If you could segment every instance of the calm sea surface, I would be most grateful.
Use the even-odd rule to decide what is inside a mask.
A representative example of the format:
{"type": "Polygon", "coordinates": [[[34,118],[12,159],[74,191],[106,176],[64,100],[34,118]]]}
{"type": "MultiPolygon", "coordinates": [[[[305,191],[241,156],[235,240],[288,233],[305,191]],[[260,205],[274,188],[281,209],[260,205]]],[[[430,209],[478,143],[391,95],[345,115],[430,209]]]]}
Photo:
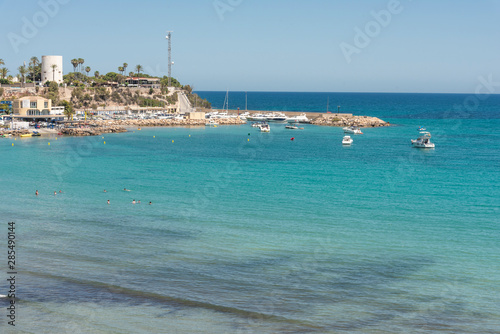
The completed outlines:
{"type": "MultiPolygon", "coordinates": [[[[0,294],[7,294],[7,221],[16,222],[16,331],[7,324],[7,300],[0,300],[0,333],[495,333],[500,330],[500,95],[491,95],[472,105],[474,95],[416,94],[267,93],[248,92],[248,110],[326,111],[327,98],[330,109],[380,117],[396,126],[364,129],[350,148],[341,146],[342,129],[305,125],[303,130],[285,130],[283,124],[271,124],[271,134],[260,133],[250,126],[146,128],[125,133],[86,138],[51,137],[0,139],[0,245],[4,259],[0,261],[0,294]],[[434,135],[435,150],[412,149],[410,139],[418,137],[417,127],[423,126],[434,135]]],[[[245,92],[229,92],[229,109],[245,109],[245,92]]],[[[222,106],[226,92],[198,92],[218,109],[222,106]]]]}

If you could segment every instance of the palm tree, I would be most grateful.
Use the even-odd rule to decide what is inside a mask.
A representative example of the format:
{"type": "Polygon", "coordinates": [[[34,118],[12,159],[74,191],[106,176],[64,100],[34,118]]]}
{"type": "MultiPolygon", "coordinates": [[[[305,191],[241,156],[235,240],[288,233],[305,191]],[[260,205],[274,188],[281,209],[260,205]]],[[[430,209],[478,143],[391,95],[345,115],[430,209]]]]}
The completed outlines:
{"type": "Polygon", "coordinates": [[[18,68],[18,70],[20,75],[22,79],[23,84],[25,81],[25,76],[27,72],[26,66],[24,65],[23,65],[18,68]]]}
{"type": "Polygon", "coordinates": [[[79,62],[80,67],[79,71],[82,72],[82,68],[81,65],[85,64],[84,63],[84,59],[82,58],[78,58],[78,64],[79,62]]]}
{"type": "Polygon", "coordinates": [[[5,64],[3,59],[0,59],[0,65],[4,65],[5,64]]]}
{"type": "Polygon", "coordinates": [[[94,73],[94,77],[97,78],[99,78],[100,75],[99,71],[95,71],[94,73]]]}
{"type": "Polygon", "coordinates": [[[137,74],[138,78],[140,75],[140,73],[143,69],[142,65],[136,65],[135,70],[136,68],[137,74]]]}
{"type": "Polygon", "coordinates": [[[124,71],[124,67],[120,67],[122,66],[118,67],[118,71],[123,75],[124,71]]]}
{"type": "Polygon", "coordinates": [[[1,68],[0,70],[0,74],[2,77],[2,79],[6,79],[4,78],[8,75],[6,74],[10,71],[8,69],[4,67],[5,68],[1,68]]]}
{"type": "Polygon", "coordinates": [[[55,81],[55,70],[57,69],[57,65],[56,64],[52,64],[51,67],[53,71],[53,81],[55,81]]]}
{"type": "Polygon", "coordinates": [[[40,63],[38,58],[36,56],[32,56],[30,60],[30,64],[32,71],[32,81],[35,82],[35,75],[36,69],[39,64],[40,63]]]}
{"type": "Polygon", "coordinates": [[[88,65],[85,69],[85,71],[87,72],[87,76],[88,78],[88,74],[91,70],[91,69],[88,65]]]}
{"type": "Polygon", "coordinates": [[[124,75],[128,66],[128,64],[127,63],[123,63],[123,65],[122,65],[124,69],[123,72],[124,75]]]}
{"type": "Polygon", "coordinates": [[[78,59],[74,58],[76,59],[72,59],[71,61],[71,65],[72,64],[74,68],[74,72],[76,72],[76,68],[77,68],[79,63],[78,59]]]}

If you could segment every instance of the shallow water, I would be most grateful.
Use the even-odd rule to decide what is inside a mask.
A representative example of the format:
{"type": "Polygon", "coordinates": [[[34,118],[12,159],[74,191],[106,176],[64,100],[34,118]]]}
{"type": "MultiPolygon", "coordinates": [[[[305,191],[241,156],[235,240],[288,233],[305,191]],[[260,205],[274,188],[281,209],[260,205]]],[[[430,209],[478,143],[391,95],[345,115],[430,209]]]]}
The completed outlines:
{"type": "MultiPolygon", "coordinates": [[[[384,333],[419,332],[492,333],[500,329],[500,280],[499,173],[499,119],[492,116],[467,119],[444,119],[434,112],[433,104],[422,98],[419,102],[429,119],[394,116],[385,118],[398,126],[364,130],[349,148],[341,146],[342,129],[306,125],[304,131],[285,130],[283,125],[273,124],[271,134],[262,134],[247,125],[185,128],[144,128],[139,131],[88,138],[45,138],[1,139],[0,209],[4,234],[2,247],[6,247],[7,221],[16,221],[18,272],[18,310],[15,330],[28,333],[286,333],[384,333]],[[408,144],[422,124],[434,135],[435,150],[415,150],[408,144]]],[[[11,330],[4,319],[0,323],[2,333],[11,330]]],[[[400,109],[387,98],[387,110],[400,109]]],[[[482,114],[492,114],[490,105],[482,114]]]]}

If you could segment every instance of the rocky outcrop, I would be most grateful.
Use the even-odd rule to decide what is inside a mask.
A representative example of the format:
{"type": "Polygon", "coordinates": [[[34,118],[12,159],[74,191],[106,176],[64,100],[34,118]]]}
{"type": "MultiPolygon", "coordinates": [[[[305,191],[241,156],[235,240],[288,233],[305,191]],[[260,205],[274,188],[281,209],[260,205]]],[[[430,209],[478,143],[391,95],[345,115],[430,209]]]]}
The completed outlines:
{"type": "MultiPolygon", "coordinates": [[[[175,119],[132,119],[130,120],[119,120],[97,121],[89,121],[88,123],[92,125],[103,126],[107,126],[111,125],[115,126],[136,127],[146,127],[169,126],[203,126],[209,122],[207,119],[181,119],[183,120],[175,119]]],[[[220,125],[232,125],[245,124],[246,122],[238,118],[229,118],[225,119],[217,119],[214,121],[220,125]]]]}
{"type": "Polygon", "coordinates": [[[3,135],[22,136],[20,135],[32,133],[30,130],[26,129],[12,130],[4,129],[0,129],[0,136],[3,135]]]}
{"type": "Polygon", "coordinates": [[[322,115],[312,120],[311,124],[317,125],[330,126],[336,126],[341,127],[350,126],[369,127],[373,127],[390,126],[390,123],[384,121],[376,117],[362,116],[339,117],[335,117],[326,115],[322,115]]]}
{"type": "Polygon", "coordinates": [[[101,126],[93,127],[71,128],[66,128],[59,130],[63,135],[78,136],[91,136],[100,135],[106,133],[118,133],[128,131],[124,128],[119,126],[109,126],[105,127],[101,126]]]}

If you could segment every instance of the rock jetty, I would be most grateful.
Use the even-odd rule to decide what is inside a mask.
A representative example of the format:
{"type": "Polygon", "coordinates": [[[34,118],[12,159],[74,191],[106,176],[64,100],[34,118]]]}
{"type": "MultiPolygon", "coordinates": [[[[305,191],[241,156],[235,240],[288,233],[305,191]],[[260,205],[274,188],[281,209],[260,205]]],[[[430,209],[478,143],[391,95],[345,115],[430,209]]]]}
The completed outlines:
{"type": "Polygon", "coordinates": [[[59,131],[64,135],[75,136],[91,136],[100,135],[106,133],[118,133],[128,131],[124,128],[119,126],[95,126],[93,127],[71,128],[64,128],[59,131]]]}
{"type": "MultiPolygon", "coordinates": [[[[110,126],[141,127],[173,126],[206,126],[204,125],[210,122],[206,119],[132,119],[128,120],[97,120],[87,122],[91,125],[104,126],[110,126]]],[[[223,118],[214,120],[220,125],[235,125],[243,124],[247,123],[239,118],[228,118],[226,119],[223,118]]]]}
{"type": "Polygon", "coordinates": [[[324,114],[312,120],[310,124],[318,125],[343,127],[348,126],[371,127],[375,127],[390,126],[391,124],[380,119],[375,117],[363,116],[338,116],[334,115],[324,114]]]}

